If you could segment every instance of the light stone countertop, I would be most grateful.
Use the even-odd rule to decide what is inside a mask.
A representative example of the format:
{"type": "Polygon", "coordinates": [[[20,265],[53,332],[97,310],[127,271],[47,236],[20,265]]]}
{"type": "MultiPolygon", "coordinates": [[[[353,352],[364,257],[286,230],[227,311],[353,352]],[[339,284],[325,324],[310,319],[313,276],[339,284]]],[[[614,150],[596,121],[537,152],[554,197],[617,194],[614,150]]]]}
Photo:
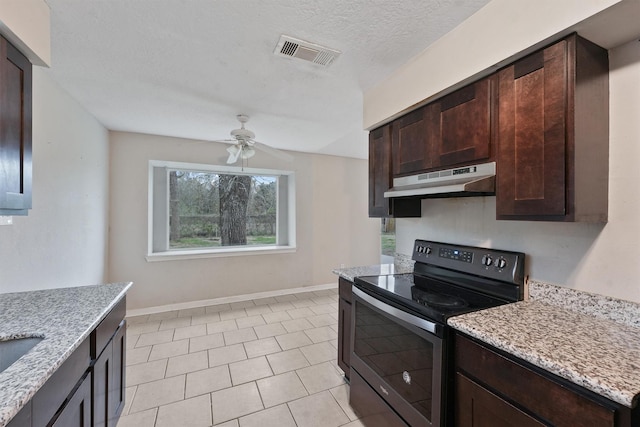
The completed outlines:
{"type": "Polygon", "coordinates": [[[45,337],[35,347],[0,374],[0,427],[5,426],[34,395],[109,312],[123,298],[132,283],[114,283],[109,284],[68,288],[0,294],[0,340],[29,337],[45,337]]]}
{"type": "Polygon", "coordinates": [[[362,276],[371,276],[395,274],[399,274],[412,273],[414,261],[411,258],[401,254],[395,254],[394,263],[352,267],[342,268],[332,270],[333,273],[341,277],[353,282],[355,277],[362,276]]]}
{"type": "Polygon", "coordinates": [[[629,302],[534,282],[530,290],[531,300],[514,303],[450,318],[447,323],[456,329],[618,403],[631,408],[637,404],[640,393],[640,328],[636,326],[640,317],[640,306],[629,302]],[[608,316],[608,312],[615,313],[615,319],[608,316]]]}

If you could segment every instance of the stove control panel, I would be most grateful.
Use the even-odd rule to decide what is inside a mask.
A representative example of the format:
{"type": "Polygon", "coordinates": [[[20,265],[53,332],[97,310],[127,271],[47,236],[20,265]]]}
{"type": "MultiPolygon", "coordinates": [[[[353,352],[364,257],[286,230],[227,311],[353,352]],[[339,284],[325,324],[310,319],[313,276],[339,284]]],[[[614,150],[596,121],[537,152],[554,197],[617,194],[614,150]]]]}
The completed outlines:
{"type": "Polygon", "coordinates": [[[488,248],[473,247],[421,240],[415,240],[412,259],[418,263],[432,265],[471,274],[517,284],[522,284],[524,280],[524,254],[519,252],[505,251],[488,248]]]}
{"type": "Polygon", "coordinates": [[[439,257],[471,263],[473,260],[473,252],[464,250],[449,248],[441,247],[439,250],[439,257]]]}

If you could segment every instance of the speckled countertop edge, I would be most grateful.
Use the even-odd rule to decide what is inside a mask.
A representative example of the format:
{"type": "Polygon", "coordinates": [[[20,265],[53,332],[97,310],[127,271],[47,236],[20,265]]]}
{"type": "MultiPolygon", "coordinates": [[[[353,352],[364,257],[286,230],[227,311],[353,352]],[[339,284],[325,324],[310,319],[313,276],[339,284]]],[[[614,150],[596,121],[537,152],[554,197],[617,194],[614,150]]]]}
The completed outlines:
{"type": "Polygon", "coordinates": [[[333,273],[350,281],[354,281],[354,278],[360,276],[369,276],[395,274],[399,274],[412,273],[414,261],[405,255],[396,253],[394,259],[394,263],[352,267],[341,268],[332,270],[333,273]]]}
{"type": "Polygon", "coordinates": [[[506,305],[450,318],[448,324],[463,332],[596,393],[631,408],[637,404],[640,393],[640,344],[640,328],[635,327],[640,306],[633,303],[559,287],[538,282],[530,283],[531,300],[506,305]],[[621,307],[625,313],[615,313],[621,307]],[[613,313],[612,319],[607,313],[613,313]]]}
{"type": "Polygon", "coordinates": [[[88,337],[90,333],[127,292],[133,283],[113,283],[111,284],[0,294],[0,340],[29,337],[45,337],[35,347],[0,374],[0,427],[4,427],[25,405],[77,347],[88,337]]]}

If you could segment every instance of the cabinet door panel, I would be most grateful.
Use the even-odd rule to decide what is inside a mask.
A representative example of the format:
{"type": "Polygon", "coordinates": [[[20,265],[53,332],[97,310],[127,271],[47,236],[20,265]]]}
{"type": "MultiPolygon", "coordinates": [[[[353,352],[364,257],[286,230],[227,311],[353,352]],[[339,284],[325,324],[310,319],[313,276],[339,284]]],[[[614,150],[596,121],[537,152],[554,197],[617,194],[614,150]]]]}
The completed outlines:
{"type": "Polygon", "coordinates": [[[384,198],[384,192],[390,188],[391,184],[391,150],[390,127],[386,126],[370,132],[369,138],[369,217],[388,217],[390,213],[389,199],[384,198]]]}
{"type": "Polygon", "coordinates": [[[370,132],[369,137],[369,217],[387,218],[392,217],[420,217],[421,213],[421,205],[419,199],[389,199],[384,197],[384,192],[391,188],[392,184],[391,135],[391,126],[387,125],[370,132]]]}
{"type": "Polygon", "coordinates": [[[31,64],[19,51],[0,36],[0,104],[0,110],[3,114],[0,118],[0,215],[26,215],[31,206],[32,165],[31,160],[31,131],[32,109],[31,103],[32,89],[31,64]]]}
{"type": "Polygon", "coordinates": [[[60,413],[52,425],[52,427],[91,427],[91,376],[90,371],[60,413]]]}
{"type": "Polygon", "coordinates": [[[566,133],[568,106],[568,61],[567,42],[564,40],[499,72],[499,116],[498,135],[497,208],[498,217],[537,215],[559,216],[566,214],[566,202],[565,198],[566,182],[565,158],[566,154],[566,133]]]}
{"type": "Polygon", "coordinates": [[[616,413],[615,406],[600,399],[596,400],[586,396],[586,389],[579,393],[566,386],[549,376],[543,375],[524,366],[518,361],[507,356],[501,355],[470,339],[457,335],[455,338],[456,370],[473,379],[497,395],[507,397],[509,401],[557,427],[570,427],[579,426],[602,427],[615,425],[616,413]]]}
{"type": "Polygon", "coordinates": [[[112,341],[112,361],[111,365],[112,369],[111,382],[109,389],[109,395],[110,397],[108,423],[109,427],[115,427],[124,407],[125,402],[126,368],[126,320],[123,320],[120,325],[112,341]]]}
{"type": "Polygon", "coordinates": [[[350,376],[350,358],[351,350],[350,346],[351,336],[351,304],[342,298],[339,298],[339,319],[338,342],[338,365],[345,372],[345,376],[348,380],[350,376]]]}
{"type": "Polygon", "coordinates": [[[514,426],[523,427],[542,427],[545,425],[499,397],[475,383],[459,373],[456,373],[456,421],[455,425],[458,427],[510,427],[514,426]]]}
{"type": "Polygon", "coordinates": [[[113,364],[112,352],[113,346],[110,341],[95,362],[93,368],[93,427],[107,427],[110,401],[109,388],[111,388],[113,364]]]}
{"type": "Polygon", "coordinates": [[[437,142],[438,130],[436,110],[434,105],[428,105],[405,115],[392,123],[392,140],[393,176],[399,176],[414,173],[437,166],[435,151],[435,146],[437,142]]]}
{"type": "Polygon", "coordinates": [[[485,79],[451,94],[438,101],[440,108],[439,121],[440,125],[439,166],[447,166],[487,159],[490,157],[491,128],[490,106],[491,92],[491,79],[485,79]]]}

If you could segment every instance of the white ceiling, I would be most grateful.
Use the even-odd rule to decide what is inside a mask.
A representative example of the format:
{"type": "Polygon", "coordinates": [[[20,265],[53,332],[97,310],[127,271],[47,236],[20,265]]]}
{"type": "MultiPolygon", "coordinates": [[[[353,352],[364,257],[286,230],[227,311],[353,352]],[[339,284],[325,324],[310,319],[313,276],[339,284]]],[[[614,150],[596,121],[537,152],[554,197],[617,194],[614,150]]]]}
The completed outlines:
{"type": "Polygon", "coordinates": [[[383,79],[426,47],[486,4],[488,0],[173,0],[46,0],[51,9],[52,55],[51,76],[109,129],[207,140],[228,139],[230,130],[239,127],[234,115],[242,113],[252,116],[247,126],[256,133],[256,139],[277,148],[361,158],[367,158],[367,134],[362,129],[362,92],[383,79]],[[272,53],[282,33],[341,51],[342,55],[328,68],[297,60],[278,57],[272,53]]]}

